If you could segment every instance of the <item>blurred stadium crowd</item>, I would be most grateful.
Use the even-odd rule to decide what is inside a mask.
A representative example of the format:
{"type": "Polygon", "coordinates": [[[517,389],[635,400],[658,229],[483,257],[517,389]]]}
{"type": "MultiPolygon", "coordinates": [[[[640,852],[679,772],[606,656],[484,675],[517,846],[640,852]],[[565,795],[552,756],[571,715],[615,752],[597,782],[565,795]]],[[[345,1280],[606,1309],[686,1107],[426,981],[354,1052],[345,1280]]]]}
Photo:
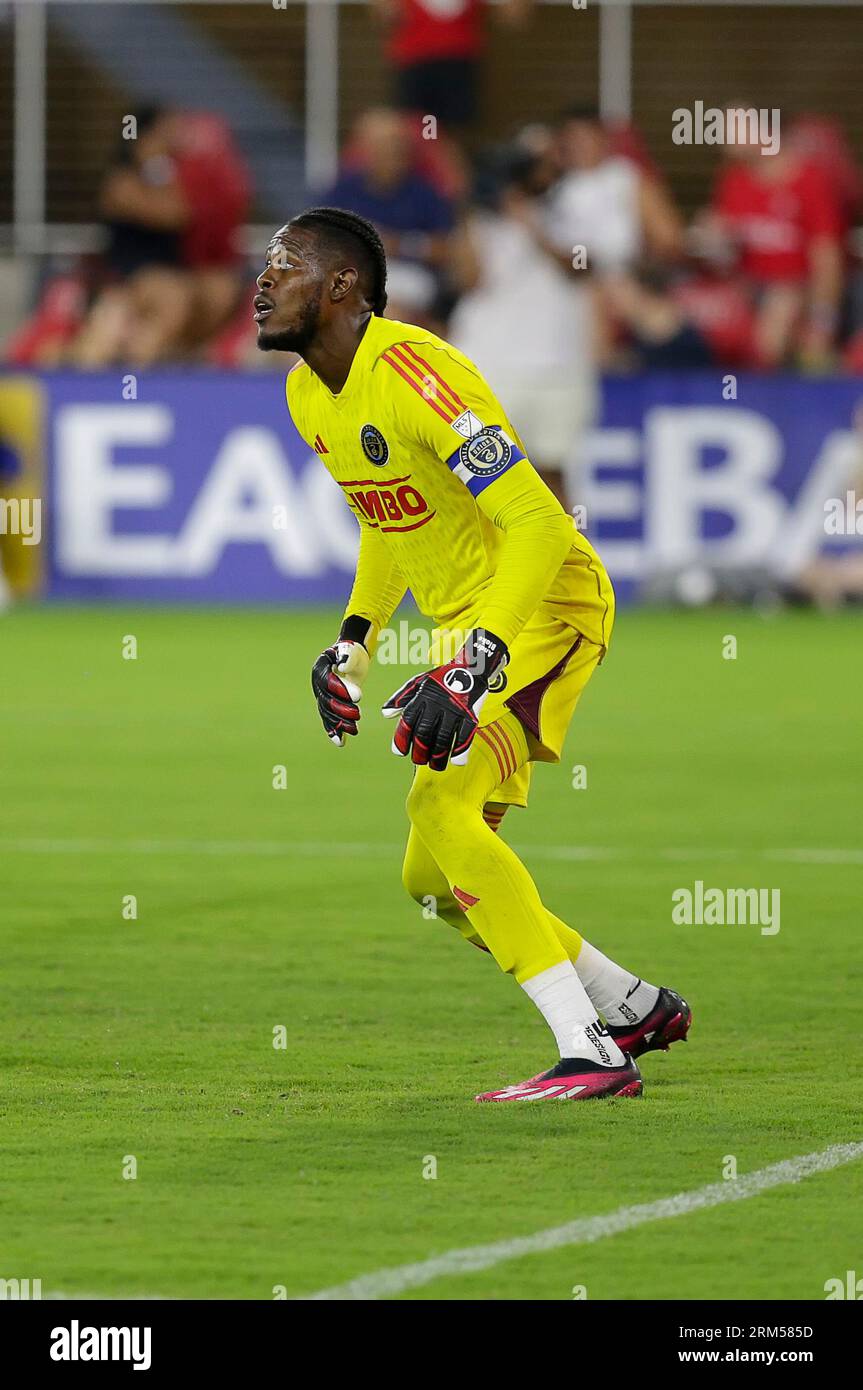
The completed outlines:
{"type": "MultiPolygon", "coordinates": [[[[377,224],[389,252],[391,316],[421,323],[449,336],[502,387],[510,378],[510,407],[529,417],[535,382],[547,387],[542,411],[550,458],[586,417],[595,370],[659,367],[863,372],[863,261],[858,226],[863,216],[863,177],[839,122],[814,113],[783,118],[780,151],[766,155],[759,140],[717,148],[712,196],[687,220],[635,124],[603,121],[594,108],[570,108],[553,121],[501,132],[500,143],[478,147],[473,139],[485,20],[481,0],[371,0],[386,29],[384,55],[391,68],[393,105],[364,111],[344,143],[339,176],[315,200],[359,211],[377,224]]],[[[269,365],[256,354],[248,301],[257,264],[241,239],[254,194],[251,172],[225,122],[217,114],[154,107],[137,112],[133,139],[125,129],[102,182],[95,214],[104,231],[104,251],[47,270],[34,309],[5,344],[4,359],[12,365],[93,368],[198,362],[230,367],[269,365]]],[[[531,23],[532,0],[505,0],[494,9],[498,20],[513,26],[531,23]]],[[[737,96],[731,106],[757,108],[757,94],[737,96]]]]}
{"type": "MultiPolygon", "coordinates": [[[[104,4],[46,6],[44,44],[26,64],[0,65],[0,164],[8,154],[10,197],[0,179],[0,362],[6,404],[0,423],[0,489],[15,499],[41,495],[43,410],[58,419],[68,394],[116,389],[116,369],[171,368],[159,385],[176,428],[187,421],[175,368],[285,371],[288,354],[258,352],[251,310],[255,279],[274,228],[309,205],[329,203],[361,213],[377,226],[389,255],[389,315],[439,331],[478,364],[530,446],[531,459],[568,507],[589,501],[621,577],[655,598],[699,601],[720,590],[736,598],[780,590],[827,605],[863,595],[860,377],[863,373],[863,176],[852,17],[820,5],[661,5],[592,5],[581,19],[567,0],[348,0],[337,5],[240,3],[152,4],[106,0],[104,4]],[[746,124],[749,140],[681,149],[673,139],[674,109],[702,92],[714,107],[769,116],[746,124]],[[713,412],[695,444],[685,430],[705,400],[737,399],[724,375],[747,372],[746,410],[713,412]],[[656,400],[675,410],[674,470],[657,468],[658,435],[646,422],[656,400]],[[657,497],[677,496],[678,479],[705,473],[705,492],[665,510],[677,527],[659,534],[657,497]],[[42,76],[45,126],[29,151],[17,137],[39,129],[23,96],[42,76]],[[721,497],[708,487],[717,451],[731,459],[721,497]],[[32,172],[36,207],[22,217],[21,172],[32,172]],[[631,7],[631,44],[608,19],[631,7]],[[827,533],[824,507],[843,504],[843,523],[827,533]],[[795,543],[771,538],[782,517],[795,543]],[[576,93],[596,95],[597,105],[570,105],[576,93]],[[81,382],[77,372],[111,372],[111,378],[81,382]],[[645,484],[619,486],[629,467],[645,484]],[[27,370],[43,368],[47,381],[30,383],[27,370]]],[[[236,393],[194,456],[166,443],[162,467],[194,475],[245,417],[248,382],[214,379],[211,398],[236,393]]],[[[33,554],[0,531],[15,592],[38,586],[33,554]]],[[[57,541],[53,570],[77,597],[80,576],[57,541]]],[[[12,35],[12,8],[0,0],[0,33],[12,35]]],[[[27,35],[24,6],[14,8],[16,43],[27,35]]]]}

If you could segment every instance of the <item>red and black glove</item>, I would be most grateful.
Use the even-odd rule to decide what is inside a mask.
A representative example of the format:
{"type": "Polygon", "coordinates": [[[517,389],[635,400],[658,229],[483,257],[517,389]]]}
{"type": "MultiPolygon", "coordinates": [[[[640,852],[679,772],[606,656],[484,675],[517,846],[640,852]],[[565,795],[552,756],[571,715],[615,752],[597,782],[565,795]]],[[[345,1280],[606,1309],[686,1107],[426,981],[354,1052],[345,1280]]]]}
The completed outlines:
{"type": "Polygon", "coordinates": [[[354,736],[358,733],[359,710],[362,688],[370,663],[369,652],[364,644],[371,626],[367,620],[360,617],[350,616],[344,620],[337,642],[322,653],[314,663],[311,680],[324,730],[335,746],[344,747],[345,735],[354,736]]]}
{"type": "Polygon", "coordinates": [[[409,679],[383,706],[382,713],[389,718],[400,716],[392,742],[392,751],[401,757],[411,754],[414,764],[427,765],[433,770],[443,771],[449,761],[461,765],[467,762],[468,753],[478,726],[478,716],[493,676],[508,660],[509,654],[505,644],[491,633],[482,628],[472,631],[462,649],[450,662],[409,679]]]}

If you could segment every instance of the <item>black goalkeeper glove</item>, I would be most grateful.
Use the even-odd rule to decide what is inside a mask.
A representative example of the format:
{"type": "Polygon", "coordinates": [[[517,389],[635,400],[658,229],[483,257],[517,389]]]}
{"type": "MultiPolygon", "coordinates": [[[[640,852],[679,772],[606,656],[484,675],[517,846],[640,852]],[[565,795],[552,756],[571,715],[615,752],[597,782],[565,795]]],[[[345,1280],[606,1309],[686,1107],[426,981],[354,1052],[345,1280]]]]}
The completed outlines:
{"type": "Polygon", "coordinates": [[[392,751],[401,756],[411,754],[414,764],[427,765],[433,770],[443,771],[450,760],[455,764],[464,765],[478,725],[478,716],[493,676],[509,659],[505,643],[481,627],[471,632],[461,651],[449,662],[408,680],[384,705],[382,712],[388,718],[400,717],[392,742],[392,751]]]}
{"type": "Polygon", "coordinates": [[[365,618],[350,616],[343,623],[338,640],[318,657],[312,669],[312,688],[316,698],[321,719],[326,734],[337,747],[344,747],[346,735],[354,736],[358,733],[359,707],[363,685],[370,663],[369,652],[364,644],[368,637],[371,625],[365,618]]]}

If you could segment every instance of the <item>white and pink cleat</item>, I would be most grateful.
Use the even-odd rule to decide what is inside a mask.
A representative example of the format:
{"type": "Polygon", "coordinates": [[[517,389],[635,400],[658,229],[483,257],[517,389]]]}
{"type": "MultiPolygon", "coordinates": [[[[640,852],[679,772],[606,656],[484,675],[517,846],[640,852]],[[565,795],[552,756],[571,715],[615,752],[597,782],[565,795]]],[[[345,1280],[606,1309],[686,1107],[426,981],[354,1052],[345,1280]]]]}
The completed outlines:
{"type": "Polygon", "coordinates": [[[532,1101],[541,1100],[581,1100],[617,1097],[638,1097],[642,1095],[643,1083],[640,1072],[632,1057],[626,1056],[624,1065],[617,1067],[600,1066],[595,1062],[579,1058],[562,1058],[553,1068],[523,1082],[477,1095],[476,1102],[532,1101]]]}

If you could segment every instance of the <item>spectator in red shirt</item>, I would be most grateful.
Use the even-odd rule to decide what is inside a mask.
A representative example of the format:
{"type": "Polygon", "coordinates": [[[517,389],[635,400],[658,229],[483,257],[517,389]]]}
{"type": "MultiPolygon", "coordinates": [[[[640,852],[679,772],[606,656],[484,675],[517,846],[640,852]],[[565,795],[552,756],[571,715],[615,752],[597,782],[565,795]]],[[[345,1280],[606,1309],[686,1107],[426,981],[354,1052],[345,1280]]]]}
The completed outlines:
{"type": "Polygon", "coordinates": [[[709,248],[727,263],[733,263],[747,287],[755,308],[755,347],[758,362],[767,368],[782,364],[796,347],[811,366],[829,362],[838,330],[843,286],[842,215],[834,189],[821,168],[798,155],[786,141],[775,155],[765,154],[759,140],[727,146],[727,163],[717,181],[710,211],[699,226],[709,248]]]}
{"type": "MultiPolygon", "coordinates": [[[[473,122],[477,114],[479,61],[485,45],[484,11],[487,0],[370,0],[373,12],[387,28],[386,53],[396,72],[395,102],[401,109],[434,116],[445,125],[463,127],[473,122]]],[[[503,0],[494,7],[498,17],[507,23],[517,24],[528,14],[534,0],[503,0]]]]}
{"type": "Polygon", "coordinates": [[[242,282],[235,236],[247,210],[249,190],[245,167],[222,119],[205,114],[149,108],[138,117],[135,139],[123,142],[103,181],[99,201],[107,236],[107,246],[98,278],[98,291],[77,336],[68,345],[69,360],[78,366],[96,368],[122,361],[139,367],[192,355],[228,320],[238,300],[242,282]]]}

